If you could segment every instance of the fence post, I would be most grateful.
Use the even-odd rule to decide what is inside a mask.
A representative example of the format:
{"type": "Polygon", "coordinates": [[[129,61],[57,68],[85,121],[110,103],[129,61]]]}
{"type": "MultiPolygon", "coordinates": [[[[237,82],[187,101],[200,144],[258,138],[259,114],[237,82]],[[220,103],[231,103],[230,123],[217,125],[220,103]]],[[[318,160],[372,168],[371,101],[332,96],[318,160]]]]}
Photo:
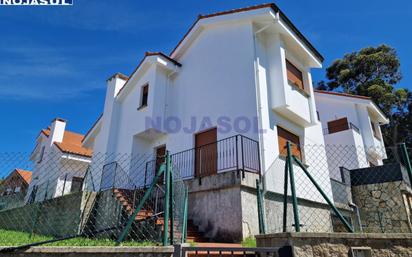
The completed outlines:
{"type": "Polygon", "coordinates": [[[186,242],[187,234],[187,228],[188,210],[188,189],[189,188],[185,187],[185,199],[184,203],[183,218],[182,239],[182,243],[184,243],[186,242]]]}
{"type": "Polygon", "coordinates": [[[235,150],[236,164],[237,176],[241,175],[240,174],[239,168],[238,153],[239,155],[238,148],[238,138],[239,137],[235,136],[235,150]]]}
{"type": "Polygon", "coordinates": [[[402,154],[403,161],[409,177],[410,184],[412,187],[412,166],[409,157],[405,142],[404,144],[403,142],[400,146],[402,154]]]}
{"type": "Polygon", "coordinates": [[[241,139],[241,149],[242,165],[242,178],[245,178],[245,172],[244,157],[244,142],[243,137],[244,136],[240,135],[241,139]]]}
{"type": "Polygon", "coordinates": [[[288,195],[288,171],[289,159],[287,158],[285,163],[284,176],[284,192],[283,211],[283,232],[287,232],[287,213],[288,195]]]}
{"type": "Polygon", "coordinates": [[[172,244],[173,246],[174,240],[174,193],[173,174],[172,164],[171,161],[170,156],[168,153],[166,159],[169,164],[168,167],[170,169],[169,173],[170,193],[170,207],[169,205],[170,211],[169,210],[170,219],[170,244],[172,244]]]}
{"type": "Polygon", "coordinates": [[[163,241],[163,246],[167,246],[169,244],[168,233],[169,220],[170,202],[170,171],[168,158],[169,154],[167,150],[166,154],[165,163],[165,174],[166,174],[165,178],[166,186],[165,196],[164,215],[164,222],[163,241]]]}
{"type": "Polygon", "coordinates": [[[44,200],[47,200],[48,194],[48,192],[49,180],[47,180],[45,193],[44,198],[44,200]]]}
{"type": "Polygon", "coordinates": [[[116,188],[115,187],[116,178],[117,174],[117,168],[118,164],[116,161],[115,166],[115,170],[114,174],[113,183],[112,189],[116,188]]]}
{"type": "Polygon", "coordinates": [[[66,172],[64,179],[63,188],[62,193],[62,197],[64,195],[65,189],[67,179],[67,175],[68,175],[66,172]]]}
{"type": "Polygon", "coordinates": [[[39,202],[37,203],[35,203],[35,213],[33,217],[32,224],[32,226],[30,234],[29,239],[33,239],[31,238],[33,237],[35,233],[35,229],[37,225],[37,223],[39,216],[41,208],[41,203],[39,202]]]}
{"type": "Polygon", "coordinates": [[[292,201],[294,217],[295,226],[295,230],[296,232],[300,232],[300,225],[297,200],[296,194],[294,177],[293,164],[292,157],[291,144],[288,140],[287,142],[287,161],[290,179],[292,197],[292,201]]]}
{"type": "Polygon", "coordinates": [[[353,233],[354,231],[352,227],[346,220],[336,207],[328,197],[316,181],[307,170],[306,168],[298,158],[294,157],[293,157],[296,163],[297,163],[307,176],[314,185],[319,192],[320,192],[322,196],[338,217],[348,230],[349,232],[353,233]]]}
{"type": "Polygon", "coordinates": [[[258,213],[259,231],[260,234],[265,234],[265,222],[263,208],[263,201],[260,187],[260,183],[258,179],[256,179],[257,200],[258,213]]]}

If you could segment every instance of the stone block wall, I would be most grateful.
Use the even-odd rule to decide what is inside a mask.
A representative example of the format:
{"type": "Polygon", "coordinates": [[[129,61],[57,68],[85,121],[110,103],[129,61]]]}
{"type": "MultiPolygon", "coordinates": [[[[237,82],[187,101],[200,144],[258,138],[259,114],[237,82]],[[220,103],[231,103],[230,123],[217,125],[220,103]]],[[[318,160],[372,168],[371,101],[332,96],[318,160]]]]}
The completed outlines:
{"type": "Polygon", "coordinates": [[[411,188],[403,181],[393,181],[395,182],[390,182],[352,186],[353,201],[360,208],[360,214],[364,232],[385,233],[410,233],[412,230],[410,219],[410,213],[407,208],[411,208],[404,202],[403,194],[407,193],[412,194],[411,188]]]}
{"type": "Polygon", "coordinates": [[[324,257],[328,256],[347,257],[354,257],[351,253],[352,250],[361,248],[368,252],[372,255],[365,255],[363,256],[384,257],[408,257],[412,256],[412,234],[391,234],[373,233],[369,234],[351,233],[277,233],[279,234],[260,235],[256,236],[258,247],[281,247],[287,245],[292,247],[293,257],[324,257]]]}

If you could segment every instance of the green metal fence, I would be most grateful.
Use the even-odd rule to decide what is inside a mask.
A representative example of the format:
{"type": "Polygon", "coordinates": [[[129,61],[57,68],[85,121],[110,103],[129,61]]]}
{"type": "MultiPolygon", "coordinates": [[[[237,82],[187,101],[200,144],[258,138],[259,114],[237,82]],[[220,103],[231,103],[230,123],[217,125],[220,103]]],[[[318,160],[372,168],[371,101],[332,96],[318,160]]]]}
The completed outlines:
{"type": "Polygon", "coordinates": [[[63,155],[59,153],[44,153],[40,161],[38,157],[22,154],[0,154],[0,174],[7,174],[0,184],[0,223],[0,245],[15,247],[48,243],[76,245],[134,245],[173,244],[184,240],[185,219],[187,218],[187,190],[179,171],[172,165],[170,155],[155,158],[149,154],[132,156],[123,154],[95,154],[91,157],[72,155],[63,155]]]}
{"type": "Polygon", "coordinates": [[[292,154],[290,142],[285,146],[287,154],[276,158],[272,164],[266,171],[257,185],[257,196],[259,229],[261,233],[270,233],[294,231],[299,232],[356,232],[397,233],[412,233],[412,177],[411,166],[407,149],[404,144],[386,148],[343,145],[307,145],[301,147],[301,153],[299,157],[292,154]]]}

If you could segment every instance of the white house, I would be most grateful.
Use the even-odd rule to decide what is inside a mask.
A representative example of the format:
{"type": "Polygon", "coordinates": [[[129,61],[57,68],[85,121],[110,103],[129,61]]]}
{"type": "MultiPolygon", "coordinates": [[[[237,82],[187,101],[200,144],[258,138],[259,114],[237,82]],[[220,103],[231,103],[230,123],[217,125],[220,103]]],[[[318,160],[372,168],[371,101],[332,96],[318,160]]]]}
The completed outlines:
{"type": "MultiPolygon", "coordinates": [[[[266,190],[276,195],[283,194],[283,181],[285,146],[287,140],[294,142],[293,152],[301,158],[312,172],[315,178],[328,177],[328,166],[324,149],[319,151],[317,156],[312,158],[305,153],[305,145],[324,145],[321,122],[317,119],[314,90],[312,85],[311,68],[321,68],[323,59],[319,53],[275,4],[265,4],[256,6],[199,16],[169,56],[159,52],[146,54],[130,77],[118,73],[107,79],[107,90],[103,113],[87,134],[83,142],[83,147],[92,148],[95,154],[124,153],[133,157],[145,154],[162,156],[167,150],[176,157],[174,161],[182,176],[188,180],[191,196],[190,218],[204,230],[211,222],[213,236],[232,234],[235,238],[244,237],[257,232],[256,204],[247,188],[253,188],[257,177],[264,174],[266,190]],[[246,182],[239,182],[239,190],[228,199],[205,196],[195,193],[205,189],[209,178],[222,176],[217,180],[224,181],[227,171],[245,172],[246,182]],[[219,210],[226,206],[227,210],[221,210],[221,215],[232,215],[230,222],[210,213],[219,210]],[[202,178],[200,189],[191,182],[202,178]]],[[[295,179],[306,186],[297,186],[298,197],[315,202],[324,203],[319,194],[310,194],[316,188],[298,171],[295,179]]],[[[133,170],[128,173],[139,184],[144,172],[133,170]]],[[[131,170],[130,162],[123,162],[121,170],[131,170]]],[[[105,163],[116,162],[114,154],[107,156],[105,163]]],[[[331,197],[331,186],[325,183],[324,190],[331,197]]],[[[94,182],[99,183],[100,178],[96,177],[94,182]]],[[[323,214],[330,218],[327,210],[323,214]]],[[[273,227],[279,225],[273,220],[273,227]]]]}
{"type": "Polygon", "coordinates": [[[34,165],[32,179],[30,183],[28,192],[26,196],[26,201],[41,201],[57,197],[73,192],[79,191],[82,189],[84,177],[88,168],[92,154],[92,150],[82,147],[81,142],[84,137],[83,135],[66,130],[66,120],[56,118],[51,123],[50,127],[41,130],[36,140],[36,146],[31,154],[30,159],[34,165]]]}
{"type": "Polygon", "coordinates": [[[335,179],[340,179],[339,167],[344,167],[348,169],[354,169],[382,165],[383,160],[387,158],[385,147],[382,137],[380,126],[390,123],[388,119],[375,103],[368,97],[327,91],[315,90],[315,97],[319,118],[322,124],[328,157],[329,167],[331,171],[331,177],[335,179]],[[341,158],[335,158],[338,153],[341,158]]]}

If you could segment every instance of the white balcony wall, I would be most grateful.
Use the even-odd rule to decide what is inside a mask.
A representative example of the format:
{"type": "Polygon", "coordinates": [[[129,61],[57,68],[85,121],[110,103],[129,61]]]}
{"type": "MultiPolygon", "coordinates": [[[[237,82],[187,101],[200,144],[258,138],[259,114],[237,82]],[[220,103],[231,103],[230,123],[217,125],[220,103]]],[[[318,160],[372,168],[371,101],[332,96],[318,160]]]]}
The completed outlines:
{"type": "Polygon", "coordinates": [[[369,165],[366,152],[363,144],[362,137],[359,132],[352,129],[342,131],[325,135],[326,153],[329,167],[330,177],[336,180],[341,181],[340,167],[343,167],[347,169],[354,169],[368,167],[369,165]]]}

